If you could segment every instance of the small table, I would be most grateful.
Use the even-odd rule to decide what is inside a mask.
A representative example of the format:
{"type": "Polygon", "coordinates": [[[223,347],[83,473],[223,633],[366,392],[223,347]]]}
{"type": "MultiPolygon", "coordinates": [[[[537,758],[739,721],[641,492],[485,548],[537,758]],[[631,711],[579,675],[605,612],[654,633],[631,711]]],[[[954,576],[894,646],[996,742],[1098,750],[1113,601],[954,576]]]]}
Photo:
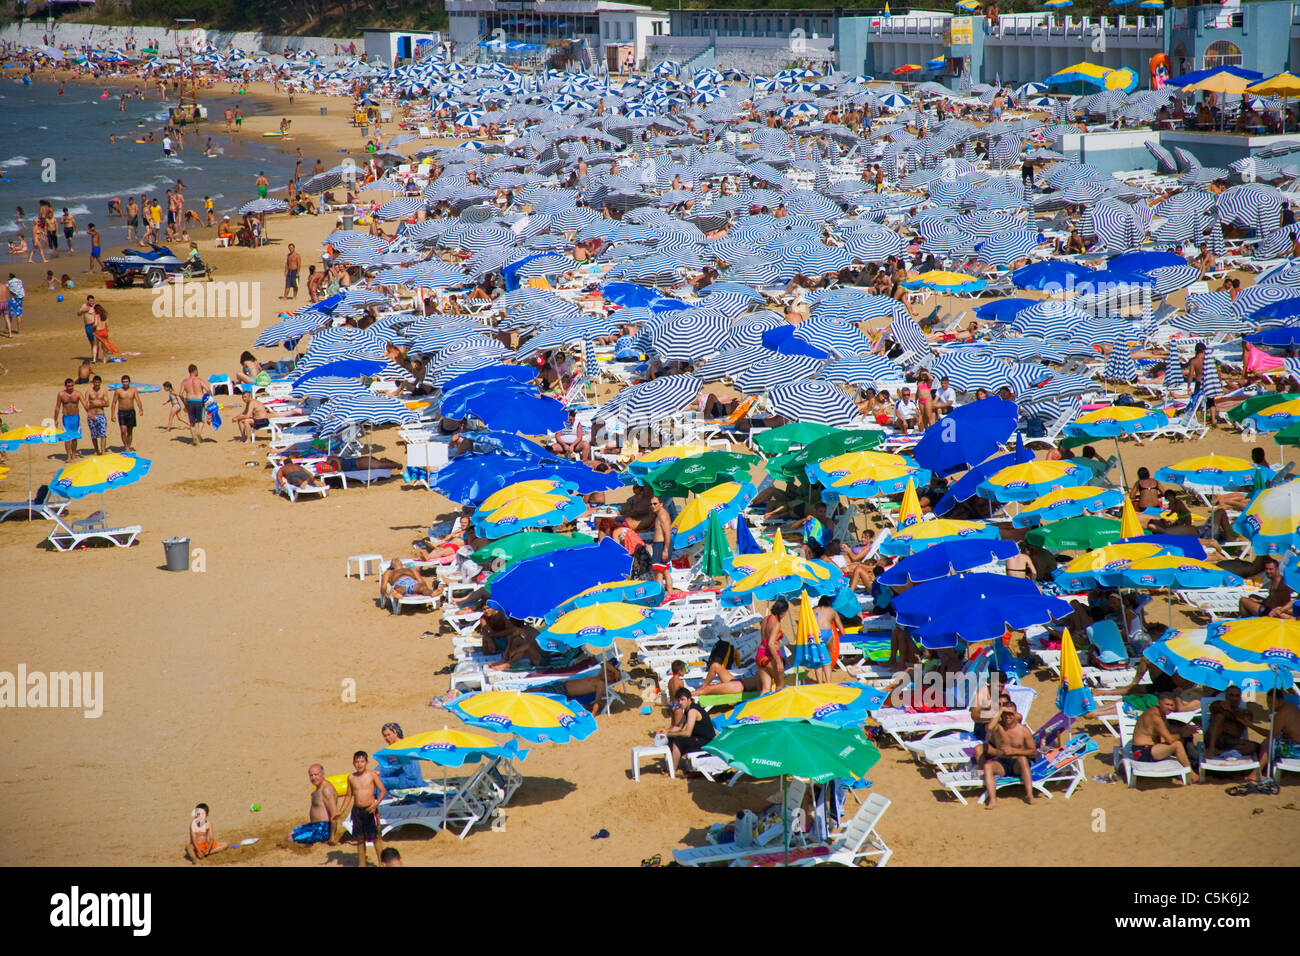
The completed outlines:
{"type": "Polygon", "coordinates": [[[361,554],[348,556],[345,577],[351,576],[354,563],[356,564],[358,576],[361,581],[365,579],[367,569],[370,565],[374,565],[373,573],[377,576],[382,573],[383,559],[382,554],[361,554]]]}
{"type": "Polygon", "coordinates": [[[645,757],[657,757],[661,756],[665,759],[670,777],[675,777],[675,769],[671,750],[668,745],[651,745],[632,748],[632,772],[634,781],[639,783],[640,777],[640,760],[645,757]]]}

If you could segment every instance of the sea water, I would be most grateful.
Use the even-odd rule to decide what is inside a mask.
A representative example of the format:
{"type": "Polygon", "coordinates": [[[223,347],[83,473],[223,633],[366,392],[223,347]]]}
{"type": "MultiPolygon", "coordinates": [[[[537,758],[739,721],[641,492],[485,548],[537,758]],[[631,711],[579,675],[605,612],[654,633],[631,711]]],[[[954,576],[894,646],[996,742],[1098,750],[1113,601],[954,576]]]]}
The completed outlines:
{"type": "MultiPolygon", "coordinates": [[[[23,207],[28,229],[41,199],[49,199],[58,216],[66,207],[77,219],[79,233],[92,221],[100,229],[106,248],[125,240],[125,220],[108,217],[107,200],[120,197],[124,211],[129,197],[143,194],[164,203],[166,190],[182,180],[187,207],[202,213],[203,196],[211,196],[219,216],[256,197],[255,178],[263,170],[272,184],[272,195],[281,194],[294,169],[293,147],[248,131],[235,135],[225,134],[224,109],[240,105],[246,118],[270,112],[269,107],[237,95],[199,95],[211,118],[197,127],[185,125],[184,152],[168,157],[162,153],[162,137],[173,101],[159,99],[156,89],[146,89],[142,100],[130,86],[125,113],[118,110],[122,86],[108,86],[109,96],[101,99],[102,87],[69,82],[60,96],[57,83],[39,79],[28,85],[6,75],[0,81],[0,235],[11,240],[16,234],[16,207],[23,207]],[[136,144],[152,130],[157,142],[136,144]],[[204,156],[204,148],[211,137],[214,155],[204,156]]],[[[304,170],[309,172],[317,157],[304,153],[304,170]]],[[[326,166],[334,165],[330,157],[321,156],[326,166]]]]}

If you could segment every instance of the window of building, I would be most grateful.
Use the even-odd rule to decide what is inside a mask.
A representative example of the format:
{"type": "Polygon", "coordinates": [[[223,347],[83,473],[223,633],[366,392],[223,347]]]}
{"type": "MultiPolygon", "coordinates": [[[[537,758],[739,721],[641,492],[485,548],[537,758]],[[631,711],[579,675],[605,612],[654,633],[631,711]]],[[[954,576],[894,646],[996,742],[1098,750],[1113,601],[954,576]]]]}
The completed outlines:
{"type": "Polygon", "coordinates": [[[1204,68],[1210,68],[1228,66],[1241,66],[1243,59],[1240,49],[1231,41],[1223,40],[1214,41],[1207,49],[1204,58],[1204,68]]]}
{"type": "Polygon", "coordinates": [[[652,34],[655,36],[661,36],[663,35],[662,31],[663,25],[662,21],[654,21],[652,25],[652,34]]]}

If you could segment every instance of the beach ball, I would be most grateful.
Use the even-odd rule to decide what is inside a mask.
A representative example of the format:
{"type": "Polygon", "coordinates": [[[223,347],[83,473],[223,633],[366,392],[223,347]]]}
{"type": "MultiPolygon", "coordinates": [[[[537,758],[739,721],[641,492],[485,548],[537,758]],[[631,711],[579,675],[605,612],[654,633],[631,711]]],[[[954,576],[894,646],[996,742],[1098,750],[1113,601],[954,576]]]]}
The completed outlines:
{"type": "Polygon", "coordinates": [[[56,297],[56,301],[60,303],[64,301],[64,297],[63,295],[59,295],[56,297]]]}

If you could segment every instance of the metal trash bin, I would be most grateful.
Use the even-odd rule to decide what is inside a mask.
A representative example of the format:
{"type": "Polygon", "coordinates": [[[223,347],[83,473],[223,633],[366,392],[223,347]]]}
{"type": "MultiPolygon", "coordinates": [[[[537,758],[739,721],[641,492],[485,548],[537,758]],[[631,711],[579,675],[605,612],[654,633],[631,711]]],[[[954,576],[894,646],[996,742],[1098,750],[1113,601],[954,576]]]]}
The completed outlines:
{"type": "Polygon", "coordinates": [[[188,571],[190,567],[190,539],[183,537],[179,538],[174,537],[163,540],[166,559],[166,567],[168,571],[188,571]]]}
{"type": "Polygon", "coordinates": [[[354,217],[351,215],[342,215],[342,231],[352,231],[354,224],[354,217]]]}
{"type": "Polygon", "coordinates": [[[322,116],[326,116],[327,114],[327,107],[320,107],[320,115],[322,116]]]}

